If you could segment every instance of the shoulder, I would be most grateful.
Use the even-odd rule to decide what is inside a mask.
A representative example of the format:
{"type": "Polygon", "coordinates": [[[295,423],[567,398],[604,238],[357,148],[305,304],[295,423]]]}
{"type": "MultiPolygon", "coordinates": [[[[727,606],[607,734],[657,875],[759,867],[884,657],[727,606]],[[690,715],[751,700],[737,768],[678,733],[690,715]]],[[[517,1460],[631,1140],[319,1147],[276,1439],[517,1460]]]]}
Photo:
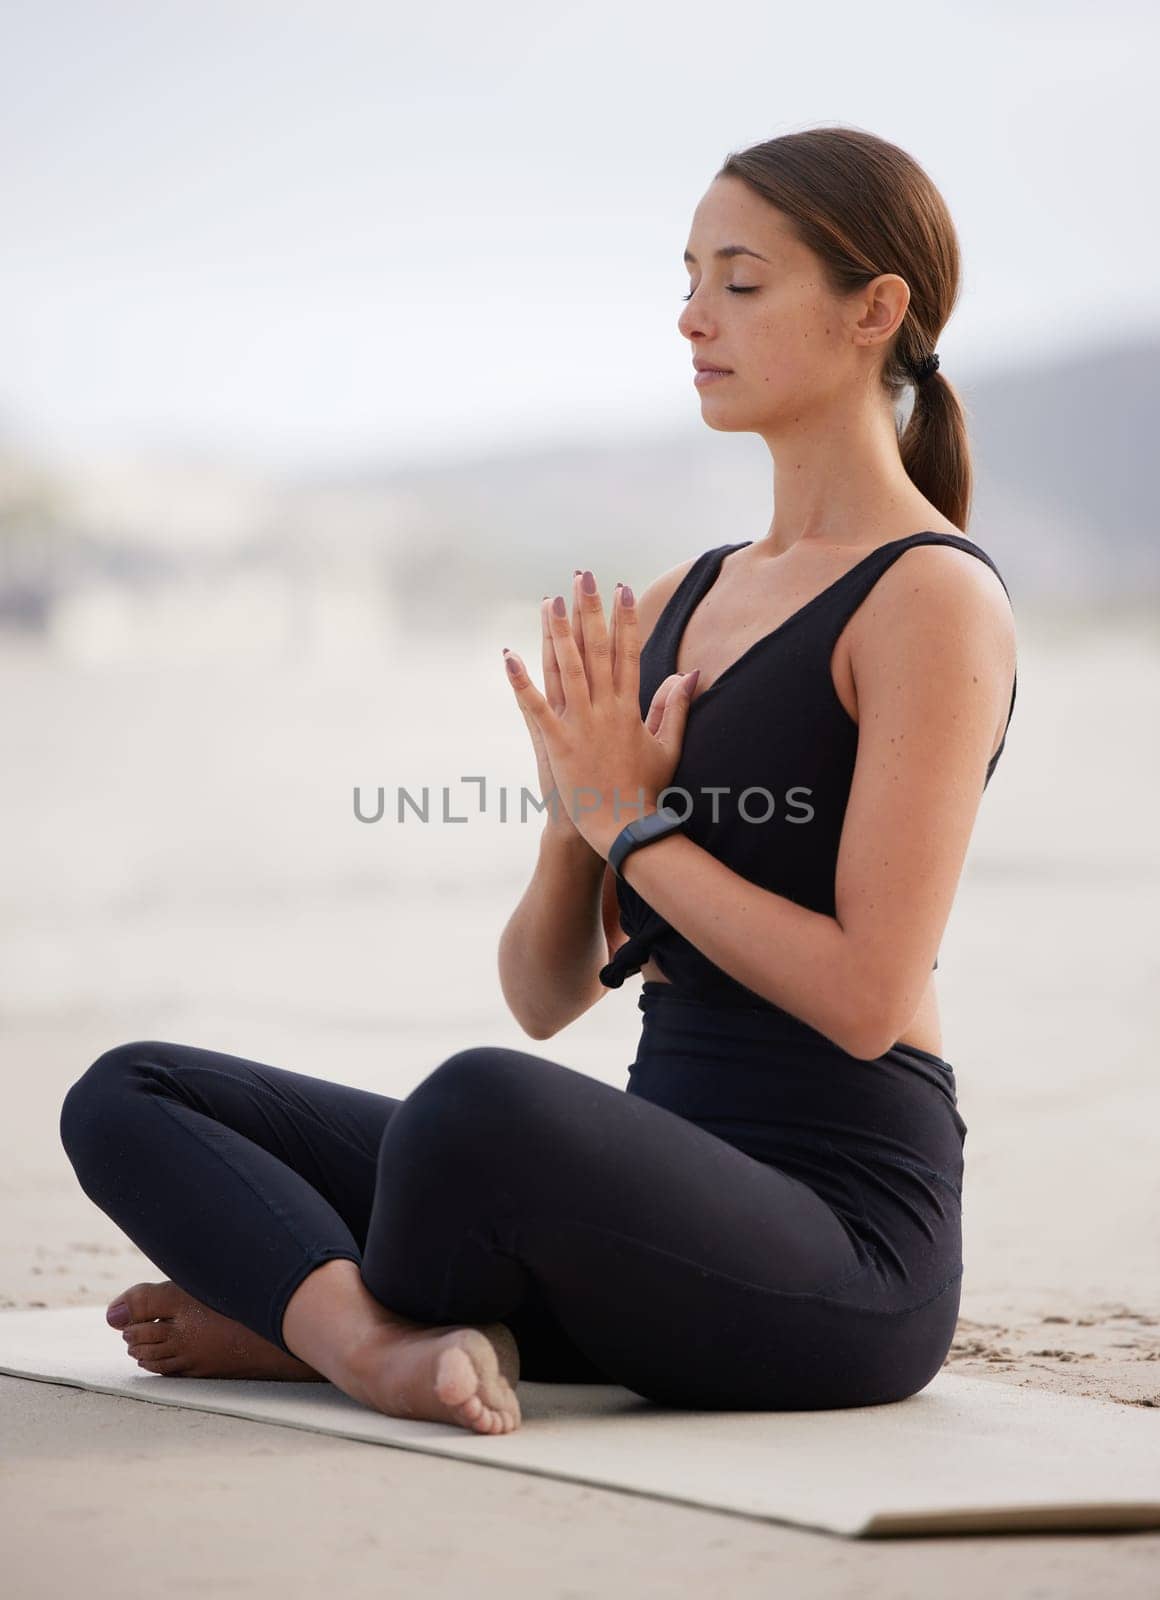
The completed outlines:
{"type": "Polygon", "coordinates": [[[966,685],[982,683],[1005,706],[1016,664],[1016,625],[1010,599],[996,571],[978,556],[952,545],[926,544],[905,549],[878,579],[866,600],[851,638],[850,659],[860,702],[865,691],[885,692],[900,671],[919,674],[932,683],[938,679],[948,691],[956,677],[966,685]]]}
{"type": "Polygon", "coordinates": [[[642,648],[651,633],[660,615],[697,562],[703,558],[704,552],[678,563],[655,578],[636,598],[639,637],[642,648]]]}
{"type": "Polygon", "coordinates": [[[1015,621],[1011,603],[1002,579],[988,563],[965,549],[945,544],[923,544],[904,550],[877,580],[863,607],[866,625],[861,631],[863,644],[905,630],[917,634],[953,627],[964,627],[1014,651],[1015,621]]]}

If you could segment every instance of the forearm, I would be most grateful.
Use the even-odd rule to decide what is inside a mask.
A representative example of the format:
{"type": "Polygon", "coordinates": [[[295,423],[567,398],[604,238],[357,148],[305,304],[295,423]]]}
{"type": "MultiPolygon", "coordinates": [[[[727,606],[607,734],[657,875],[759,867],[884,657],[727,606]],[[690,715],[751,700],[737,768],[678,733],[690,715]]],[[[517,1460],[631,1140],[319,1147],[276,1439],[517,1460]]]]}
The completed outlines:
{"type": "Polygon", "coordinates": [[[532,1038],[548,1038],[591,1004],[594,979],[608,957],[601,914],[601,890],[606,862],[577,832],[558,833],[549,826],[542,833],[534,876],[501,935],[497,954],[501,989],[512,1013],[532,1038]]]}
{"type": "Polygon", "coordinates": [[[741,877],[679,831],[632,851],[621,864],[621,873],[630,886],[692,945],[729,976],[812,1027],[854,1055],[873,1059],[890,1046],[876,1047],[883,1027],[877,981],[836,919],[814,911],[741,877]]]}

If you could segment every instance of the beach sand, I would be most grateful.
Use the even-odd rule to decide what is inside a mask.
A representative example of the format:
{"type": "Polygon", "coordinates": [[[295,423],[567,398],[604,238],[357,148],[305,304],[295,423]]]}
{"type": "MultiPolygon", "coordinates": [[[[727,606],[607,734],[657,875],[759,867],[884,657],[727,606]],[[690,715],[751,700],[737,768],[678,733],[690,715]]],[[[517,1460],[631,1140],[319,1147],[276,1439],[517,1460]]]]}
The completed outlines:
{"type": "MultiPolygon", "coordinates": [[[[57,1119],[65,1090],[101,1051],[132,1039],[166,1037],[401,1096],[457,1048],[487,1042],[533,1051],[623,1087],[639,1026],[634,979],[550,1042],[529,1041],[506,1010],[495,974],[495,942],[531,871],[539,822],[499,821],[497,787],[535,783],[527,732],[507,690],[498,647],[530,644],[488,633],[420,654],[297,664],[76,666],[10,648],[3,658],[6,827],[0,840],[0,1015],[5,1116],[0,1121],[0,1308],[105,1303],[127,1284],[162,1276],[82,1194],[58,1140],[57,1119]],[[394,786],[449,788],[453,816],[475,809],[466,775],[488,774],[489,814],[458,825],[391,821],[394,786]],[[372,826],[353,818],[353,786],[387,786],[388,818],[372,826]]],[[[1019,696],[1006,751],[987,793],[939,962],[945,1057],[954,1065],[966,1135],[963,1308],[948,1371],[1146,1408],[1160,1405],[1157,951],[1153,922],[1160,858],[1150,815],[1156,784],[1160,650],[1149,632],[1064,631],[1021,621],[1019,696]]],[[[730,1593],[976,1594],[1154,1594],[1160,1535],[937,1539],[873,1546],[623,1494],[3,1377],[1,1535],[13,1596],[127,1595],[201,1580],[209,1593],[298,1595],[332,1583],[348,1594],[650,1595],[717,1586],[730,1593]]]]}

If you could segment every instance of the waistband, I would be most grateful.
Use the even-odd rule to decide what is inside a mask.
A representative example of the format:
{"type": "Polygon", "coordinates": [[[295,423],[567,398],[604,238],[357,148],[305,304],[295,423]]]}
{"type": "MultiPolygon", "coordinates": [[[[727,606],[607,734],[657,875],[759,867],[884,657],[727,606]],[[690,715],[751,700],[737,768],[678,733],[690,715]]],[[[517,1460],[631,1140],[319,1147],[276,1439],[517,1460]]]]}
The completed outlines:
{"type": "Polygon", "coordinates": [[[715,1055],[715,1070],[728,1071],[731,1065],[747,1066],[755,1060],[769,1061],[766,1051],[776,1050],[780,1060],[863,1072],[877,1068],[917,1078],[937,1089],[954,1107],[958,1099],[954,1067],[943,1057],[909,1044],[897,1043],[875,1061],[854,1057],[816,1029],[778,1007],[746,1006],[707,1000],[665,982],[645,980],[636,1003],[643,1016],[642,1046],[660,1035],[671,1036],[697,1056],[715,1055]]]}

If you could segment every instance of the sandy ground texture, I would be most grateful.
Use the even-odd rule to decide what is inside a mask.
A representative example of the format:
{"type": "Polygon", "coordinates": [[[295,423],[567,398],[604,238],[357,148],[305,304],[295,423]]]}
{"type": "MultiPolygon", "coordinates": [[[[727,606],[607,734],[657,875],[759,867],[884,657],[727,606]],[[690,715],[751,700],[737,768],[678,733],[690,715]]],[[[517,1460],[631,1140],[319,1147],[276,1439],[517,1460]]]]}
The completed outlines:
{"type": "MultiPolygon", "coordinates": [[[[66,1088],[103,1049],[138,1037],[181,1040],[400,1095],[457,1048],[510,1043],[623,1086],[640,1022],[632,982],[549,1043],[530,1042],[506,1011],[495,975],[495,941],[531,870],[538,822],[516,820],[519,785],[534,782],[526,731],[501,682],[500,643],[529,653],[530,640],[488,637],[431,654],[421,702],[405,690],[417,674],[394,657],[280,665],[66,667],[16,652],[2,660],[5,824],[0,837],[0,1075],[0,1308],[104,1303],[128,1283],[162,1276],[81,1193],[58,1141],[57,1116],[66,1088]],[[409,828],[392,819],[395,786],[432,790],[433,821],[409,828]],[[376,826],[353,819],[352,787],[387,788],[387,818],[376,826]],[[462,774],[488,774],[489,813],[476,816],[462,774]],[[436,823],[445,784],[459,825],[436,823]],[[504,823],[494,797],[505,784],[512,800],[504,823]]],[[[1007,751],[987,794],[939,963],[945,1055],[955,1068],[966,1137],[963,1309],[947,1370],[1141,1407],[1160,1406],[1157,952],[1152,928],[1160,855],[1152,830],[1160,651],[1149,633],[1065,632],[1022,622],[1019,696],[1007,751]]],[[[650,1595],[694,1592],[905,1595],[1154,1594],[1160,1585],[1160,1534],[928,1539],[877,1546],[547,1479],[0,1377],[0,1543],[13,1596],[129,1595],[201,1584],[209,1594],[300,1595],[333,1584],[348,1594],[650,1595]]]]}

